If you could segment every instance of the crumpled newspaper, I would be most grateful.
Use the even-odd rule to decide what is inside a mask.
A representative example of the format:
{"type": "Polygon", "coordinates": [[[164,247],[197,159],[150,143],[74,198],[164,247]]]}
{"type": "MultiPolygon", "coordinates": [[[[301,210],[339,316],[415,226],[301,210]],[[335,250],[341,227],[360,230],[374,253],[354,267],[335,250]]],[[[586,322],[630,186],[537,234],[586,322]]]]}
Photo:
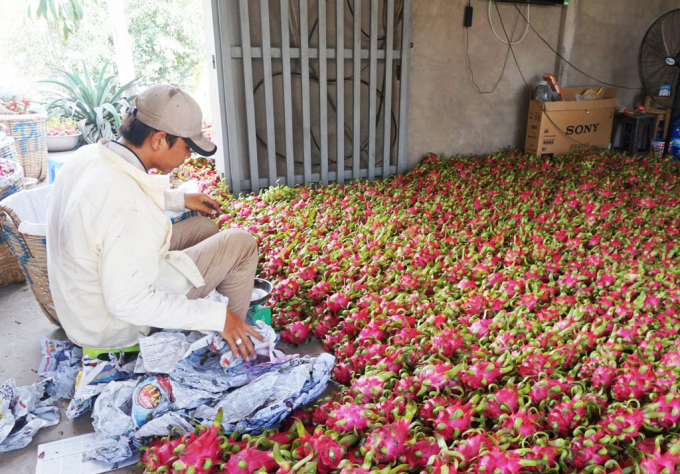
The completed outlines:
{"type": "Polygon", "coordinates": [[[131,379],[134,375],[132,371],[134,362],[125,364],[125,353],[121,354],[119,359],[115,353],[109,353],[109,361],[102,361],[98,359],[83,358],[83,368],[78,374],[76,379],[74,396],[66,410],[66,416],[69,421],[87,412],[92,406],[96,397],[105,389],[110,382],[117,381],[122,381],[131,379]]]}
{"type": "MultiPolygon", "coordinates": [[[[168,375],[154,373],[143,379],[109,383],[101,393],[94,405],[93,415],[95,431],[118,441],[132,439],[132,445],[139,445],[147,436],[166,436],[177,425],[182,432],[192,431],[193,427],[189,421],[193,419],[212,421],[220,407],[225,409],[224,427],[228,431],[240,430],[251,433],[274,427],[294,409],[315,399],[324,391],[330,378],[335,358],[327,353],[314,358],[283,355],[280,351],[266,351],[276,358],[272,361],[266,355],[258,354],[258,361],[240,364],[232,369],[224,369],[220,363],[222,354],[213,353],[202,341],[197,350],[184,357],[187,349],[197,342],[195,335],[165,330],[157,340],[163,343],[144,345],[140,340],[140,348],[150,356],[145,360],[163,362],[157,354],[165,354],[169,360],[179,360],[168,375]],[[136,413],[141,413],[147,418],[140,420],[136,413]],[[147,352],[157,346],[158,352],[147,352]],[[174,347],[175,351],[170,350],[168,345],[174,347]]],[[[129,452],[121,450],[119,455],[109,449],[89,454],[95,459],[110,462],[122,462],[129,452]]]]}
{"type": "Polygon", "coordinates": [[[0,386],[0,453],[23,448],[31,442],[36,432],[43,427],[55,425],[59,422],[59,411],[57,407],[49,406],[53,401],[46,392],[50,381],[46,379],[29,386],[17,387],[14,379],[9,379],[0,386]]]}
{"type": "MultiPolygon", "coordinates": [[[[216,354],[221,354],[220,365],[225,368],[234,368],[245,362],[240,354],[234,355],[226,342],[217,331],[205,335],[195,331],[188,333],[176,330],[165,330],[139,339],[140,352],[135,369],[135,373],[149,372],[170,374],[180,361],[205,348],[216,354]]],[[[269,361],[276,362],[287,358],[284,354],[275,348],[279,338],[272,327],[261,321],[256,321],[254,329],[263,336],[264,342],[251,338],[256,354],[265,358],[269,361]]]]}
{"type": "Polygon", "coordinates": [[[249,384],[227,393],[218,403],[200,406],[194,413],[194,418],[208,422],[213,420],[221,407],[224,412],[222,424],[227,432],[238,431],[246,433],[255,433],[278,425],[292,410],[317,398],[325,389],[330,378],[335,359],[333,355],[325,353],[313,358],[308,356],[291,360],[249,382],[249,384]]]}
{"type": "Polygon", "coordinates": [[[52,379],[47,388],[48,393],[52,399],[57,400],[63,398],[68,398],[72,396],[77,375],[81,371],[82,355],[83,357],[82,349],[68,340],[65,341],[53,340],[43,337],[40,342],[43,358],[38,368],[38,375],[52,379]]]}

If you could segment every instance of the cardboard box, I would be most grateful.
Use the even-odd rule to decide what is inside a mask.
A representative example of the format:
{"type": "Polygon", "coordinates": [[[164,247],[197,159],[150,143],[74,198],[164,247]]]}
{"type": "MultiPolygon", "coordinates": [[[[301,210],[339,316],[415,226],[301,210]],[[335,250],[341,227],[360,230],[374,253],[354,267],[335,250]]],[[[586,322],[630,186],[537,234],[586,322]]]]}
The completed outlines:
{"type": "Polygon", "coordinates": [[[558,102],[542,102],[531,100],[529,111],[525,149],[526,153],[542,157],[550,157],[592,147],[608,148],[611,138],[614,114],[619,102],[617,98],[618,90],[614,88],[606,88],[603,92],[603,99],[590,101],[575,101],[576,94],[583,93],[588,87],[561,88],[566,100],[558,102]]]}

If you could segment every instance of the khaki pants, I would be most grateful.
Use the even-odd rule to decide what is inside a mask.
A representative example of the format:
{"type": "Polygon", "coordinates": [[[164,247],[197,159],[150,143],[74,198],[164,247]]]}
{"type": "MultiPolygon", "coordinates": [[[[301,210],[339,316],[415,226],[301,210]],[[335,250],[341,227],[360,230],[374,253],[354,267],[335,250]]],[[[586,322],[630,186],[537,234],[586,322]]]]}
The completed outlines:
{"type": "Polygon", "coordinates": [[[258,251],[256,239],[244,229],[230,229],[220,232],[216,224],[207,217],[194,217],[173,225],[170,246],[170,250],[182,250],[194,261],[203,276],[205,283],[204,287],[191,289],[186,296],[191,299],[198,299],[206,296],[214,290],[229,298],[228,306],[231,311],[245,319],[251,298],[258,261],[258,251]]]}

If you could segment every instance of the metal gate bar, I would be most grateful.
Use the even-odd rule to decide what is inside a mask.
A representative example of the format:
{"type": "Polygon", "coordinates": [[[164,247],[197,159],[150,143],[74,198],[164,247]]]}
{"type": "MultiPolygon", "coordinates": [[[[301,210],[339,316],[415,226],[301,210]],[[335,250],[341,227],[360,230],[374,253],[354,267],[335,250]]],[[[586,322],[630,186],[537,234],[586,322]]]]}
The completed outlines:
{"type": "Polygon", "coordinates": [[[315,30],[318,40],[316,47],[310,43],[313,37],[309,35],[309,0],[211,0],[213,12],[217,14],[216,26],[219,97],[223,126],[225,148],[224,161],[217,165],[234,194],[246,191],[254,192],[280,182],[290,185],[319,182],[326,185],[332,181],[342,185],[346,180],[385,177],[406,170],[410,58],[413,0],[335,0],[334,19],[335,43],[329,47],[327,39],[329,24],[327,0],[317,0],[315,30]],[[335,159],[331,162],[328,104],[329,100],[335,111],[335,159]],[[362,6],[370,7],[369,35],[362,31],[362,6]],[[328,60],[335,60],[335,88],[328,88],[328,60]],[[312,119],[312,105],[318,109],[318,127],[314,133],[316,152],[312,151],[312,121],[316,122],[317,112],[312,119]],[[282,75],[282,92],[278,102],[272,79],[282,75]],[[257,87],[264,86],[264,96],[255,96],[254,77],[263,78],[257,87]],[[276,151],[277,117],[281,120],[278,139],[286,157],[276,151]],[[352,8],[353,22],[346,31],[345,8],[352,8]],[[352,100],[345,104],[346,81],[352,82],[352,100]],[[345,105],[352,108],[352,124],[345,124],[345,105]],[[300,95],[293,88],[293,74],[300,77],[300,95]],[[311,93],[311,79],[318,84],[318,97],[311,93]],[[350,77],[346,77],[345,65],[348,60],[352,61],[350,77]],[[345,140],[351,142],[351,154],[345,157],[345,140]],[[279,160],[285,160],[285,172],[279,177],[279,160]],[[296,141],[303,159],[296,164],[296,141]],[[233,76],[242,66],[242,83],[233,76]],[[294,109],[300,112],[301,124],[294,121],[294,109]],[[345,48],[345,34],[351,35],[350,48],[345,48]],[[270,28],[280,28],[280,44],[276,35],[270,28]],[[396,137],[391,133],[395,118],[397,125],[396,137]],[[298,72],[293,71],[293,59],[299,66],[298,72]],[[379,17],[383,17],[383,32],[379,27],[379,17]],[[361,77],[367,67],[368,82],[361,77]],[[392,90],[398,80],[399,89],[393,94],[392,90]],[[353,168],[345,169],[345,159],[353,168]],[[369,132],[362,140],[362,130],[369,132]],[[370,36],[365,47],[364,36],[370,36]],[[383,122],[378,132],[379,119],[383,122]],[[368,84],[367,93],[362,84],[368,84]],[[384,86],[380,87],[379,75],[384,86]],[[261,69],[253,69],[261,63],[261,69]],[[392,146],[396,141],[396,153],[392,146]]]}
{"type": "Polygon", "coordinates": [[[328,185],[328,127],[327,106],[328,86],[326,49],[327,48],[326,29],[326,1],[318,1],[318,16],[319,20],[318,24],[319,46],[319,107],[321,162],[320,160],[321,174],[321,181],[324,186],[328,185]]]}
{"type": "Polygon", "coordinates": [[[262,46],[265,95],[266,128],[267,138],[267,143],[272,145],[267,148],[269,185],[275,185],[275,179],[277,175],[274,116],[275,112],[273,98],[272,70],[271,53],[270,23],[269,18],[269,0],[260,0],[262,46]],[[275,178],[273,182],[271,178],[275,178]]]}

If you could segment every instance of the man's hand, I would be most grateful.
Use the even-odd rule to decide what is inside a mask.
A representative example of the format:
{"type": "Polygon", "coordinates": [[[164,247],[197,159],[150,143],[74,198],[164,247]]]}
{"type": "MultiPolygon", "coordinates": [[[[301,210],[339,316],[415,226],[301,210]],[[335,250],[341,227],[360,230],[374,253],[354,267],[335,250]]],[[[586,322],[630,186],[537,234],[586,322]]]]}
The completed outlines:
{"type": "Polygon", "coordinates": [[[248,335],[251,335],[264,343],[264,338],[254,329],[232,311],[228,309],[224,328],[221,335],[230,347],[233,354],[236,355],[240,354],[246,361],[250,361],[249,355],[255,361],[256,355],[254,347],[248,335]]]}
{"type": "Polygon", "coordinates": [[[214,216],[220,211],[220,205],[218,201],[214,200],[202,193],[187,193],[184,195],[185,201],[185,207],[190,210],[198,211],[202,216],[214,216]]]}

